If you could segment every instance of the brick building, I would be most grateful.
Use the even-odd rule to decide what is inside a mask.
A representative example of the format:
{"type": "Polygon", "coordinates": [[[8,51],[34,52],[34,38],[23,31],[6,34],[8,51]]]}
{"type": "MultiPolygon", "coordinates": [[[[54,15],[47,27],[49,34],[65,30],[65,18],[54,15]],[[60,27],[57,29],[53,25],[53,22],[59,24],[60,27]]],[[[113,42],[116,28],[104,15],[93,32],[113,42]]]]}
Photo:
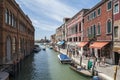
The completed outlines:
{"type": "Polygon", "coordinates": [[[113,0],[113,16],[114,20],[113,18],[114,22],[113,28],[114,30],[113,29],[114,33],[114,37],[113,35],[114,39],[114,46],[113,44],[114,57],[115,61],[114,59],[115,62],[113,62],[117,65],[119,61],[120,57],[120,0],[113,0]]]}
{"type": "Polygon", "coordinates": [[[9,63],[15,61],[17,60],[15,59],[20,59],[30,54],[34,46],[34,32],[35,30],[33,26],[31,21],[28,16],[24,14],[24,13],[19,6],[15,1],[16,0],[0,0],[0,40],[1,38],[0,43],[0,64],[4,64],[9,63]]]}
{"type": "Polygon", "coordinates": [[[84,13],[88,11],[88,9],[83,9],[80,11],[74,16],[66,23],[67,33],[67,41],[68,51],[69,53],[72,49],[73,53],[77,51],[75,50],[77,46],[77,44],[83,40],[83,15],[86,14],[84,13]]]}
{"type": "Polygon", "coordinates": [[[84,16],[84,36],[83,40],[89,44],[86,45],[88,45],[85,49],[85,53],[86,53],[92,56],[96,56],[97,58],[100,57],[100,58],[102,57],[106,57],[106,62],[111,63],[113,63],[112,45],[113,44],[112,41],[112,30],[113,24],[112,26],[113,21],[112,12],[112,0],[101,0],[101,1],[87,12],[84,16]]]}

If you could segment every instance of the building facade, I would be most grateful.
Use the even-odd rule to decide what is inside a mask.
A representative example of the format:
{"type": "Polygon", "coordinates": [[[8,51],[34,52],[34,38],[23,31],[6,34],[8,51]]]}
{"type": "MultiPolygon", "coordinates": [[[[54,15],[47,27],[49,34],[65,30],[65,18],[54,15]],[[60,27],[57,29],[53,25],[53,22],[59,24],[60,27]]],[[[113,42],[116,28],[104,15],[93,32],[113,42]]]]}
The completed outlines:
{"type": "Polygon", "coordinates": [[[88,9],[83,9],[74,16],[66,23],[67,33],[67,41],[68,51],[68,55],[71,56],[71,53],[76,53],[74,54],[72,55],[79,55],[78,51],[75,50],[77,50],[77,46],[79,42],[83,41],[83,17],[84,13],[88,11],[88,9]],[[71,52],[72,51],[74,52],[71,52]]]}
{"type": "Polygon", "coordinates": [[[113,63],[112,45],[113,44],[112,40],[113,42],[112,38],[113,39],[112,35],[113,31],[112,32],[113,22],[113,18],[112,14],[113,16],[112,12],[113,14],[112,10],[113,12],[112,7],[112,0],[101,0],[101,1],[87,12],[84,16],[84,38],[83,40],[88,43],[88,45],[85,50],[86,50],[85,53],[86,55],[86,53],[91,56],[96,56],[94,57],[100,58],[104,57],[106,58],[106,62],[111,63],[113,63]]]}
{"type": "Polygon", "coordinates": [[[19,6],[15,1],[16,0],[0,0],[0,40],[1,38],[0,43],[0,63],[3,64],[10,63],[22,58],[23,58],[31,53],[34,46],[34,32],[35,30],[33,26],[31,21],[28,16],[24,14],[24,13],[19,6]]]}
{"type": "Polygon", "coordinates": [[[113,0],[113,17],[114,23],[113,27],[114,31],[113,29],[114,33],[114,36],[113,34],[114,40],[113,38],[114,42],[113,48],[114,54],[114,62],[117,66],[120,59],[120,0],[113,0]]]}

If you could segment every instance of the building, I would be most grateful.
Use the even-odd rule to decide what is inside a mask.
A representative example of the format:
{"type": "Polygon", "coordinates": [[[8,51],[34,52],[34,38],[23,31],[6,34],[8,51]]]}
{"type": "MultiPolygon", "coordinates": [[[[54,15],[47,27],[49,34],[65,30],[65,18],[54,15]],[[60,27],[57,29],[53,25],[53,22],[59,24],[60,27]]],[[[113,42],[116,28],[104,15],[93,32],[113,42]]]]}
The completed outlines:
{"type": "Polygon", "coordinates": [[[117,66],[120,59],[120,0],[113,0],[113,17],[114,23],[113,27],[114,31],[113,29],[114,33],[113,37],[114,43],[113,47],[114,55],[114,60],[115,58],[114,62],[117,66]]]}
{"type": "Polygon", "coordinates": [[[106,57],[104,58],[106,58],[106,62],[111,63],[113,63],[113,56],[112,52],[113,40],[112,33],[113,33],[112,29],[113,25],[112,6],[112,0],[101,0],[101,1],[87,12],[84,16],[84,36],[83,41],[87,42],[87,46],[88,45],[85,49],[84,53],[90,55],[90,56],[94,56],[98,58],[106,57]]]}
{"type": "Polygon", "coordinates": [[[68,51],[68,55],[71,56],[71,53],[75,53],[75,55],[78,54],[76,55],[80,54],[76,51],[76,48],[79,42],[81,42],[83,39],[83,15],[90,9],[83,9],[80,11],[74,16],[66,23],[67,33],[67,41],[68,51]]]}
{"type": "Polygon", "coordinates": [[[34,46],[34,32],[35,30],[33,26],[31,21],[28,16],[24,14],[24,13],[16,2],[15,0],[0,0],[0,40],[1,38],[0,43],[0,64],[12,63],[17,60],[21,60],[19,59],[23,58],[31,53],[34,46]]]}

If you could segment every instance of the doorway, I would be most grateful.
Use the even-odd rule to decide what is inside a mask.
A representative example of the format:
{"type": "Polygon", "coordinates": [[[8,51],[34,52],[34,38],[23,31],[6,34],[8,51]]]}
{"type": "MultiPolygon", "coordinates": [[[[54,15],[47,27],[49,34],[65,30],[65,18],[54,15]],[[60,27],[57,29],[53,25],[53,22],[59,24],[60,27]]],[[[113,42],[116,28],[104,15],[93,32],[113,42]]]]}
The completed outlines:
{"type": "Polygon", "coordinates": [[[120,58],[120,54],[117,52],[115,52],[115,65],[119,65],[118,64],[120,58]]]}

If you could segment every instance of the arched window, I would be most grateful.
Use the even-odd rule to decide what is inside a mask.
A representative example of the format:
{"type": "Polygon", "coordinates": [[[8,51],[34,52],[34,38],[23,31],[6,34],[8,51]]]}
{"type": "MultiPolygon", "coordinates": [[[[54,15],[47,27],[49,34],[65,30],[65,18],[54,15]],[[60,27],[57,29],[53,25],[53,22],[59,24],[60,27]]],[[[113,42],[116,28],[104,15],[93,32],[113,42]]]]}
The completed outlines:
{"type": "Polygon", "coordinates": [[[11,25],[11,12],[9,10],[9,25],[11,25]]]}
{"type": "Polygon", "coordinates": [[[107,27],[106,31],[107,29],[107,34],[110,34],[112,31],[112,23],[110,19],[107,21],[107,27]]]}
{"type": "Polygon", "coordinates": [[[9,24],[9,12],[7,8],[5,11],[5,23],[9,24]]]}
{"type": "Polygon", "coordinates": [[[11,38],[9,37],[7,37],[6,42],[6,61],[8,61],[6,62],[11,61],[11,38]]]}

